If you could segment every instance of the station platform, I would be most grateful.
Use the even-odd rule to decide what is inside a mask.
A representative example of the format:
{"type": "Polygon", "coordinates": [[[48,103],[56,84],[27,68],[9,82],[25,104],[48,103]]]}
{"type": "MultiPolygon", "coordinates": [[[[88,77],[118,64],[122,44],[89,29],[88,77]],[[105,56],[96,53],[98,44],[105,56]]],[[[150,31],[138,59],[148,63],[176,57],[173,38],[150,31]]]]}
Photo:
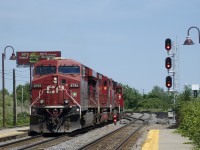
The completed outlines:
{"type": "Polygon", "coordinates": [[[194,148],[189,139],[181,136],[180,134],[176,133],[175,134],[175,129],[166,129],[156,130],[154,129],[149,131],[145,141],[142,147],[142,150],[192,150],[194,148]]]}
{"type": "Polygon", "coordinates": [[[8,139],[16,138],[19,137],[23,136],[28,135],[29,127],[30,126],[24,126],[26,127],[22,127],[10,128],[0,129],[0,142],[5,141],[8,139]]]}

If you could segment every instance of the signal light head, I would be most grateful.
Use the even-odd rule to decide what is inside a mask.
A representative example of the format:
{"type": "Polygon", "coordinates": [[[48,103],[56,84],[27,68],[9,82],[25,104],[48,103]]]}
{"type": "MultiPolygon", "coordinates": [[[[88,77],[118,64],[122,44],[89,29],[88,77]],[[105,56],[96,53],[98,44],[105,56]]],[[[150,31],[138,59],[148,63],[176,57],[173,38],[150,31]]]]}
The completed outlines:
{"type": "Polygon", "coordinates": [[[166,79],[166,86],[168,89],[172,87],[172,77],[171,76],[167,76],[166,79]]]}
{"type": "Polygon", "coordinates": [[[166,69],[171,69],[172,65],[172,59],[169,57],[168,56],[165,60],[165,65],[166,69]]]}
{"type": "Polygon", "coordinates": [[[171,39],[169,38],[168,37],[165,41],[165,49],[169,51],[170,49],[171,51],[171,39]]]}
{"type": "Polygon", "coordinates": [[[117,115],[114,115],[113,118],[114,123],[116,126],[117,119],[117,115]]]}

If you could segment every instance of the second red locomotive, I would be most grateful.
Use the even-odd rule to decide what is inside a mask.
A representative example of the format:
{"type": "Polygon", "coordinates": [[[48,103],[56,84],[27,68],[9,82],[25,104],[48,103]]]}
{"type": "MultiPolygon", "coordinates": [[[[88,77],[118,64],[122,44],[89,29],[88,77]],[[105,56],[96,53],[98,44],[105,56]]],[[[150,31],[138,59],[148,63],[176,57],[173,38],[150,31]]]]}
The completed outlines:
{"type": "Polygon", "coordinates": [[[39,133],[58,133],[69,132],[88,126],[108,121],[109,120],[113,120],[115,116],[119,117],[119,114],[123,111],[124,105],[123,92],[122,85],[82,64],[74,60],[70,59],[64,59],[59,58],[55,59],[49,60],[44,60],[37,62],[34,66],[34,77],[32,81],[32,99],[30,113],[30,130],[39,133]]]}

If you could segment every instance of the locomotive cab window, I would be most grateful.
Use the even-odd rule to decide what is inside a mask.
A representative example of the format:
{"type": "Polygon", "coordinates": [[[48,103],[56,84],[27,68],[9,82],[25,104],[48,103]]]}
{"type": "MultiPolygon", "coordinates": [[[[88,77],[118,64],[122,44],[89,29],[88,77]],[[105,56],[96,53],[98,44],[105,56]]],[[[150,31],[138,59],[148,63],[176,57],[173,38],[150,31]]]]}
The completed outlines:
{"type": "Polygon", "coordinates": [[[59,66],[58,68],[58,72],[64,74],[80,74],[80,67],[78,66],[59,66]]]}
{"type": "Polygon", "coordinates": [[[117,93],[121,94],[122,92],[121,88],[118,88],[116,89],[117,93]]]}
{"type": "Polygon", "coordinates": [[[35,74],[38,75],[43,75],[52,74],[56,73],[56,67],[54,66],[37,66],[35,70],[35,74]]]}

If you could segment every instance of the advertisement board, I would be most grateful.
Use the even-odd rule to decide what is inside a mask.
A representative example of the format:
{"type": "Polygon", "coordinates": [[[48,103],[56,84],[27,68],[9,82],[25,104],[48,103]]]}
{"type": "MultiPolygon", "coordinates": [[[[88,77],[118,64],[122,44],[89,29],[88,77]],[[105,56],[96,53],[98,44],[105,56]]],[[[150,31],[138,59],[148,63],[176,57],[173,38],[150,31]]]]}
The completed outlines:
{"type": "Polygon", "coordinates": [[[61,51],[31,51],[33,52],[27,51],[22,51],[24,52],[20,51],[22,52],[17,52],[17,67],[28,67],[41,60],[45,60],[54,58],[55,57],[61,57],[61,51]]]}

